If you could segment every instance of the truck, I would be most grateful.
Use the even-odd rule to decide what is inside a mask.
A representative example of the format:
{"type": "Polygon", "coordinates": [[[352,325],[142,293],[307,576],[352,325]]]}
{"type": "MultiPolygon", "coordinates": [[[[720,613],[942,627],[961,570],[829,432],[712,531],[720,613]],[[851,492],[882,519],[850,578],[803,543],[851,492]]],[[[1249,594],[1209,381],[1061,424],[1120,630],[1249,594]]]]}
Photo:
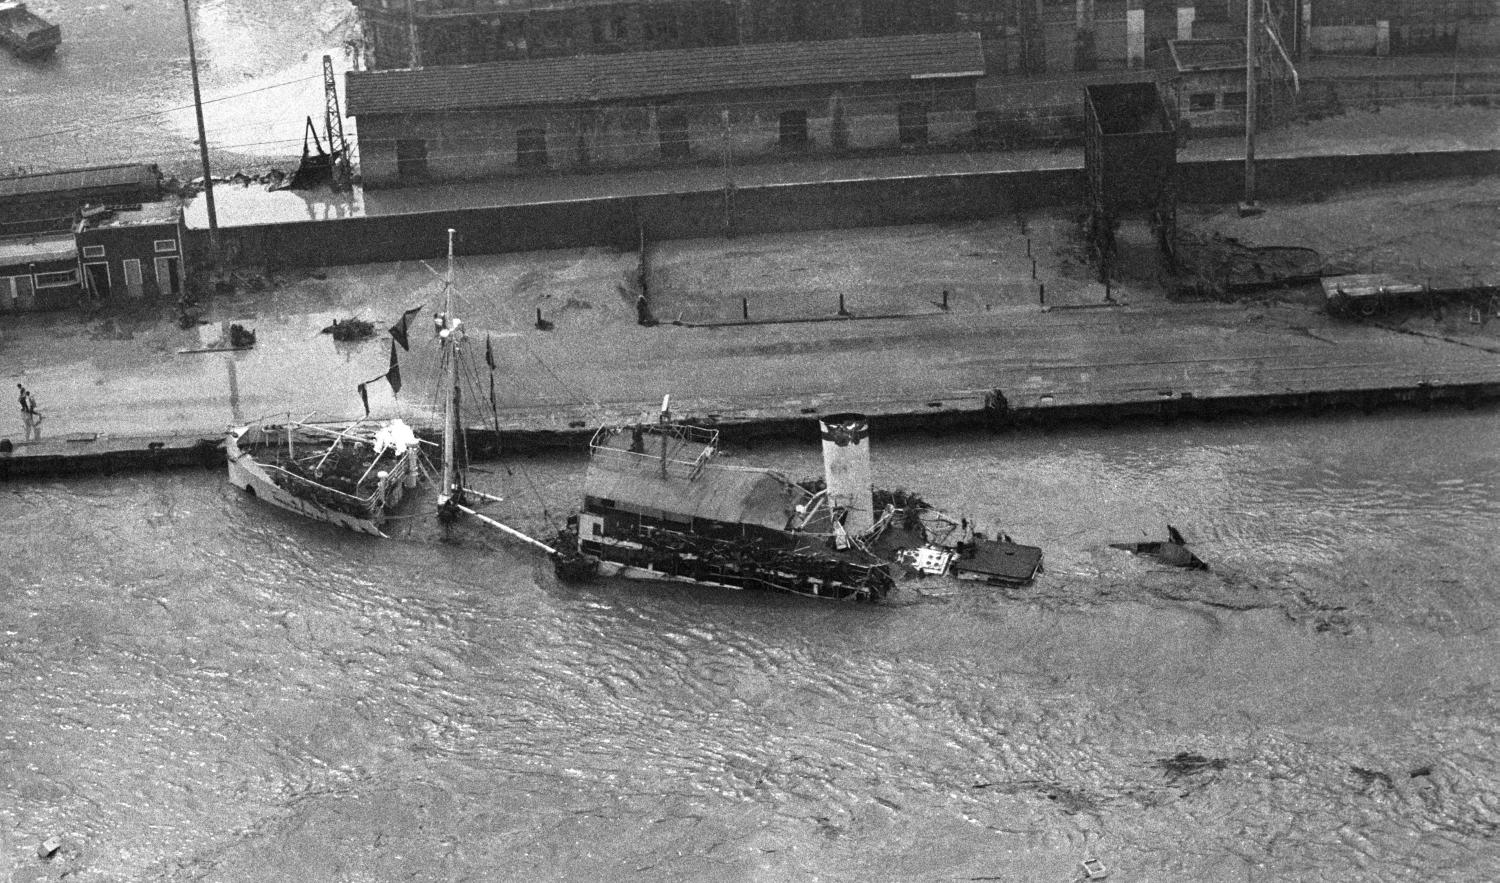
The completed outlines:
{"type": "Polygon", "coordinates": [[[61,30],[59,26],[48,22],[28,9],[21,0],[0,0],[0,43],[18,57],[29,60],[46,58],[52,54],[61,42],[61,30]]]}

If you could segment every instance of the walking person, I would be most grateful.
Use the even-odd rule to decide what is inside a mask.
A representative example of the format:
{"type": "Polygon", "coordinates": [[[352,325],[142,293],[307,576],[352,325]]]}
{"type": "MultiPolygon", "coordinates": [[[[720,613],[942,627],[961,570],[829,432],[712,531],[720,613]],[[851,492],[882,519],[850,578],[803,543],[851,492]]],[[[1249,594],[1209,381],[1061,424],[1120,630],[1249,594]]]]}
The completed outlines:
{"type": "Polygon", "coordinates": [[[29,392],[23,385],[18,383],[18,399],[23,415],[32,416],[34,406],[29,392]]]}

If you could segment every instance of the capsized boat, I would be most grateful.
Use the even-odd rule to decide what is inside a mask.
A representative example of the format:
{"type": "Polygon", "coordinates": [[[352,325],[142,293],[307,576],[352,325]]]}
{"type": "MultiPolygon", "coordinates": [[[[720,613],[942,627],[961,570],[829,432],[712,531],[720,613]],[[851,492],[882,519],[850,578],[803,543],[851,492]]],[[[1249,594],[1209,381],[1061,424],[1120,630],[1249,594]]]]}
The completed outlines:
{"type": "Polygon", "coordinates": [[[869,480],[868,419],[858,414],[833,415],[821,421],[825,474],[822,483],[795,482],[779,471],[718,463],[717,431],[673,421],[668,397],[656,422],[602,429],[593,437],[582,506],[556,540],[559,576],[574,579],[594,573],[638,579],[679,581],[739,589],[762,588],[819,598],[878,602],[904,577],[922,575],[947,576],[999,584],[1023,584],[1033,579],[1042,566],[1042,550],[974,532],[967,519],[951,519],[911,494],[874,492],[869,480]]]}
{"type": "Polygon", "coordinates": [[[232,427],[225,441],[229,482],[255,498],[306,517],[372,535],[383,536],[385,522],[407,491],[417,486],[420,478],[419,442],[411,428],[399,419],[384,421],[360,421],[344,426],[287,421],[232,427]]]}
{"type": "MultiPolygon", "coordinates": [[[[448,267],[444,278],[442,310],[433,316],[434,341],[439,350],[442,377],[436,408],[442,419],[441,444],[428,443],[400,418],[359,420],[341,427],[290,421],[231,427],[225,440],[230,482],[260,500],[311,519],[378,536],[387,536],[384,527],[399,503],[427,479],[436,485],[435,513],[446,527],[466,517],[553,555],[556,549],[475,509],[483,501],[502,502],[498,498],[466,486],[467,454],[461,423],[461,377],[470,372],[460,370],[460,360],[465,357],[466,332],[454,309],[453,264],[454,229],[448,230],[448,267]],[[438,465],[431,465],[423,450],[425,444],[437,449],[438,465]]],[[[392,327],[390,370],[369,383],[384,379],[398,395],[402,384],[396,346],[407,347],[410,321],[422,308],[408,309],[392,327]]],[[[360,384],[360,396],[366,400],[366,384],[360,384]]]]}

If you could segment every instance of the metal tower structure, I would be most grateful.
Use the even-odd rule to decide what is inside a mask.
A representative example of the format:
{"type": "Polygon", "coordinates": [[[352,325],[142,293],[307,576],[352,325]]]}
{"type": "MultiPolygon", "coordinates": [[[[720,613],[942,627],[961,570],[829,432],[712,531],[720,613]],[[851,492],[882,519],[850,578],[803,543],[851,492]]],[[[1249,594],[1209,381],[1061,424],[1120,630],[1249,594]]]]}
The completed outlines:
{"type": "Polygon", "coordinates": [[[323,55],[323,68],[325,99],[325,133],[333,165],[331,186],[335,192],[348,189],[352,178],[348,144],[344,136],[335,76],[331,55],[323,55]]]}

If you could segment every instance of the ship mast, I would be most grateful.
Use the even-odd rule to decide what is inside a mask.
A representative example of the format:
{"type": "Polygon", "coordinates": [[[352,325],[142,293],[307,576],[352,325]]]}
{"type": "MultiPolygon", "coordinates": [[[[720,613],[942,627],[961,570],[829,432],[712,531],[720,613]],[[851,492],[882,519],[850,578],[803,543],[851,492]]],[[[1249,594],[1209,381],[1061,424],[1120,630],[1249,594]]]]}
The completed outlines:
{"type": "Polygon", "coordinates": [[[456,432],[459,415],[459,393],[457,381],[457,340],[455,333],[460,323],[453,316],[453,245],[455,230],[448,228],[447,268],[444,281],[445,295],[444,309],[438,335],[442,338],[443,383],[444,395],[442,465],[442,483],[438,496],[439,510],[443,510],[462,496],[462,489],[455,460],[456,432]]]}

